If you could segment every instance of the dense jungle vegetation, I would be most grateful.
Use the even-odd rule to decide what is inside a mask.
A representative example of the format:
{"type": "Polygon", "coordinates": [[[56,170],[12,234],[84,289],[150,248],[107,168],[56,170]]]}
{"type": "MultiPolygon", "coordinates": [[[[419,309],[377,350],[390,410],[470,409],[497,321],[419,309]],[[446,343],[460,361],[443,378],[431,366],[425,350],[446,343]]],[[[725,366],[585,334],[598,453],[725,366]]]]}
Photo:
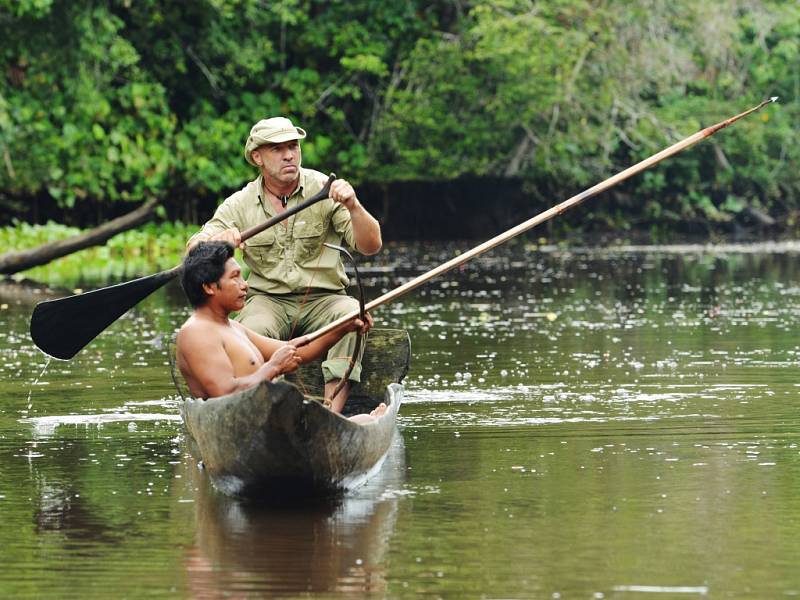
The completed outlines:
{"type": "Polygon", "coordinates": [[[362,185],[393,186],[408,182],[507,180],[534,197],[562,200],[701,128],[743,111],[768,96],[780,96],[782,101],[622,187],[600,210],[609,223],[702,221],[723,223],[751,210],[793,227],[800,205],[800,149],[795,141],[800,105],[800,3],[780,0],[546,0],[460,0],[384,2],[380,0],[92,0],[0,0],[0,36],[3,40],[0,79],[0,205],[4,219],[43,220],[48,214],[31,206],[57,207],[70,225],[93,226],[110,208],[155,197],[168,206],[183,206],[183,220],[196,220],[198,198],[221,198],[254,175],[242,156],[243,142],[253,121],[275,114],[288,115],[310,132],[304,146],[304,165],[335,171],[362,185]]]}

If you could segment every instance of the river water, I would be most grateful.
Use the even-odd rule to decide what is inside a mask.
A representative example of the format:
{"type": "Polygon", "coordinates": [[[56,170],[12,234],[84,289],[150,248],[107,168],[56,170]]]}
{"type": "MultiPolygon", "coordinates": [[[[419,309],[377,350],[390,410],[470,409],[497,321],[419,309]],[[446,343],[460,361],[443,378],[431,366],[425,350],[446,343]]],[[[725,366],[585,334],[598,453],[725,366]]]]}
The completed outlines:
{"type": "MultiPolygon", "coordinates": [[[[63,598],[460,597],[547,598],[773,598],[800,595],[800,422],[798,415],[800,272],[797,245],[583,249],[540,248],[519,241],[497,250],[375,312],[377,326],[405,327],[411,334],[413,354],[396,440],[383,470],[364,487],[336,502],[296,508],[251,507],[215,493],[191,454],[179,416],[163,342],[189,313],[179,289],[170,286],[142,303],[70,361],[48,361],[31,343],[27,331],[32,304],[46,295],[14,284],[0,286],[0,598],[63,598]]],[[[469,243],[389,248],[382,260],[364,266],[371,298],[469,248],[469,243]]]]}

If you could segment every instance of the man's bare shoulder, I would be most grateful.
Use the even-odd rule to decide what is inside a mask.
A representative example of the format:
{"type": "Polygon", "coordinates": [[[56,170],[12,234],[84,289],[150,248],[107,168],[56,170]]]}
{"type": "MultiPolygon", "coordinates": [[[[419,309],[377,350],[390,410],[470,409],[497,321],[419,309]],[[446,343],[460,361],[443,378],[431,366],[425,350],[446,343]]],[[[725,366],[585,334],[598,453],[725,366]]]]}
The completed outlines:
{"type": "Polygon", "coordinates": [[[238,330],[247,330],[250,328],[248,328],[234,319],[229,319],[229,323],[230,325],[238,330]]]}
{"type": "Polygon", "coordinates": [[[194,315],[185,322],[179,330],[176,336],[176,343],[179,347],[187,345],[194,347],[204,347],[221,342],[222,338],[222,334],[225,326],[207,319],[200,318],[194,315]]]}

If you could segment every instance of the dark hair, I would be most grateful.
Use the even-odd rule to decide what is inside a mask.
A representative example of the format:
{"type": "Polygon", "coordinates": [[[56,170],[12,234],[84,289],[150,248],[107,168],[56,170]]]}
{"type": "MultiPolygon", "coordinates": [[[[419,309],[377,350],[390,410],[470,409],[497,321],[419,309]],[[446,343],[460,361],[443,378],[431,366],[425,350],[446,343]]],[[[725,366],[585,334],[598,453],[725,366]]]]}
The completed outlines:
{"type": "Polygon", "coordinates": [[[195,307],[205,304],[208,297],[203,288],[203,284],[218,283],[225,271],[225,264],[227,260],[234,256],[234,249],[231,244],[221,241],[212,241],[210,242],[200,242],[188,252],[183,261],[183,267],[180,277],[181,285],[190,303],[195,307]]]}

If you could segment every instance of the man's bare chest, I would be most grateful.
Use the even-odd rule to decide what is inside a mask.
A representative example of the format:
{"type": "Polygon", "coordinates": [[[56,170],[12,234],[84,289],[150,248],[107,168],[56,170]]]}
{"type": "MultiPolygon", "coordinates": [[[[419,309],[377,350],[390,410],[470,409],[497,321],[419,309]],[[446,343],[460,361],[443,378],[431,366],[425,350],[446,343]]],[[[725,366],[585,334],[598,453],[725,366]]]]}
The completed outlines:
{"type": "Polygon", "coordinates": [[[244,333],[234,329],[225,332],[223,336],[223,346],[229,358],[234,369],[234,376],[238,377],[247,375],[256,371],[264,362],[263,358],[260,352],[252,342],[248,339],[244,333]]]}

